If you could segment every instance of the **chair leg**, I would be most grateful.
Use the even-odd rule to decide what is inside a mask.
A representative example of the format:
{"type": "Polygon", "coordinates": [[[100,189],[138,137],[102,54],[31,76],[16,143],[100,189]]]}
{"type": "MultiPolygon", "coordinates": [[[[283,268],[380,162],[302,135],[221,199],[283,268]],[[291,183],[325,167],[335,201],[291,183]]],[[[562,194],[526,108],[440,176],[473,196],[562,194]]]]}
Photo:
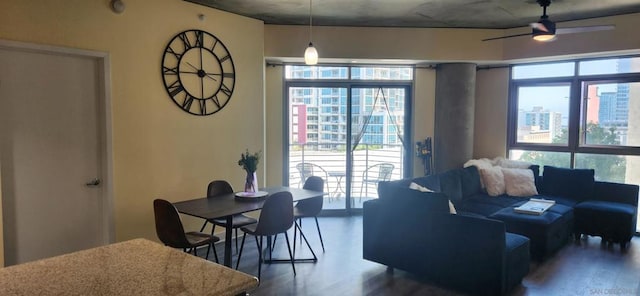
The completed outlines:
{"type": "Polygon", "coordinates": [[[237,253],[238,251],[238,243],[237,238],[238,240],[238,228],[235,228],[235,248],[237,253]]]}
{"type": "MultiPolygon", "coordinates": [[[[311,247],[306,237],[300,228],[299,229],[300,235],[302,239],[304,239],[305,242],[307,246],[311,252],[315,261],[317,261],[317,257],[315,253],[311,247]]],[[[294,224],[295,227],[297,227],[297,224],[294,224]]],[[[295,249],[295,244],[294,247],[295,249]]]]}
{"type": "MultiPolygon", "coordinates": [[[[293,268],[294,276],[296,276],[296,272],[294,263],[293,254],[292,254],[290,245],[287,232],[284,232],[286,241],[287,243],[289,253],[292,267],[293,268]]],[[[295,244],[295,241],[294,242],[295,244]]]]}
{"type": "Polygon", "coordinates": [[[262,256],[262,246],[263,236],[260,236],[260,242],[258,242],[258,237],[256,236],[254,236],[258,250],[259,258],[258,278],[259,281],[261,278],[261,274],[262,256]]]}
{"type": "Polygon", "coordinates": [[[294,228],[293,245],[293,255],[295,258],[296,248],[296,240],[298,224],[298,220],[294,218],[294,228]]]}
{"type": "Polygon", "coordinates": [[[235,269],[237,270],[239,265],[243,249],[246,236],[246,233],[244,233],[240,249],[238,256],[237,263],[236,262],[236,267],[235,269]]]}
{"type": "Polygon", "coordinates": [[[212,245],[211,241],[207,246],[208,246],[207,249],[206,255],[205,258],[207,261],[209,256],[211,245],[212,247],[212,245]]]}
{"type": "Polygon", "coordinates": [[[318,220],[317,217],[314,217],[316,224],[318,232],[318,233],[320,240],[323,251],[324,254],[325,251],[325,246],[324,248],[323,240],[319,226],[318,220]]]}
{"type": "Polygon", "coordinates": [[[208,222],[208,221],[205,220],[205,221],[202,226],[200,230],[200,232],[204,232],[203,231],[206,226],[208,222]]]}
{"type": "Polygon", "coordinates": [[[210,245],[213,250],[214,255],[216,263],[219,263],[218,255],[216,250],[214,242],[211,242],[210,245]]]}

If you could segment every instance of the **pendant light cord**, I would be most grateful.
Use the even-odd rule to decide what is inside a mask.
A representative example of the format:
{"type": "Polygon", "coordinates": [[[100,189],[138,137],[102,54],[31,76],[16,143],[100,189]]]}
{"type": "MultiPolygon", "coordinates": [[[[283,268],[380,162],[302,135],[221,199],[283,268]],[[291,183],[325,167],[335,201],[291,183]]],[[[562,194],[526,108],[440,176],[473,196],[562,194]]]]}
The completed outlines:
{"type": "Polygon", "coordinates": [[[310,0],[310,4],[309,9],[310,13],[309,14],[309,28],[310,44],[312,44],[312,0],[310,0]]]}

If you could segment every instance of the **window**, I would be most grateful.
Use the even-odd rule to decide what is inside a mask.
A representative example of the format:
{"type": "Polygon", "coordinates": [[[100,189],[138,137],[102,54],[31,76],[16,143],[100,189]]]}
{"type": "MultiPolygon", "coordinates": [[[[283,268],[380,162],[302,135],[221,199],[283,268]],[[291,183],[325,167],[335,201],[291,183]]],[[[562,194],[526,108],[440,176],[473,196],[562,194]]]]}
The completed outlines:
{"type": "Polygon", "coordinates": [[[616,57],[555,63],[512,66],[510,86],[508,140],[509,158],[527,161],[541,165],[578,168],[591,168],[595,170],[596,180],[634,184],[640,184],[640,115],[637,115],[640,110],[640,57],[616,57]]]}

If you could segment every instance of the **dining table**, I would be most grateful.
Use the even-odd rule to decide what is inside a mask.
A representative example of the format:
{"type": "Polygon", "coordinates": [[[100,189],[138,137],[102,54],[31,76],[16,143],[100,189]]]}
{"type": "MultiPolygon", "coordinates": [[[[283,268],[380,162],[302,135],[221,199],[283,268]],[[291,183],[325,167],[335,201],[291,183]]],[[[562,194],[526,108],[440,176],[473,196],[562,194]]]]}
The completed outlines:
{"type": "MultiPolygon", "coordinates": [[[[283,186],[259,188],[259,192],[265,195],[261,197],[243,197],[244,193],[240,192],[230,193],[210,198],[205,197],[182,201],[173,203],[177,210],[183,214],[200,218],[207,220],[222,218],[226,219],[226,225],[232,225],[233,220],[233,215],[254,211],[262,209],[265,201],[271,194],[286,191],[291,193],[294,202],[302,200],[325,195],[323,191],[316,191],[283,186]]],[[[232,227],[226,227],[225,232],[224,250],[225,248],[223,264],[231,268],[232,232],[232,227]]]]}

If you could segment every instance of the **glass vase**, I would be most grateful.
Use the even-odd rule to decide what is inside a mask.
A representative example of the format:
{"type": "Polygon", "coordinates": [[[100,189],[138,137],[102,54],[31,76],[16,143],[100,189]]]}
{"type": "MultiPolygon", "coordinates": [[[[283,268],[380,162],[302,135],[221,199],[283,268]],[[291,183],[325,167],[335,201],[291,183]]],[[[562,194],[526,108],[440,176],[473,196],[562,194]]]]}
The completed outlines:
{"type": "Polygon", "coordinates": [[[245,181],[245,192],[254,192],[254,193],[258,191],[258,185],[257,176],[256,172],[251,172],[247,171],[247,173],[245,181]]]}

